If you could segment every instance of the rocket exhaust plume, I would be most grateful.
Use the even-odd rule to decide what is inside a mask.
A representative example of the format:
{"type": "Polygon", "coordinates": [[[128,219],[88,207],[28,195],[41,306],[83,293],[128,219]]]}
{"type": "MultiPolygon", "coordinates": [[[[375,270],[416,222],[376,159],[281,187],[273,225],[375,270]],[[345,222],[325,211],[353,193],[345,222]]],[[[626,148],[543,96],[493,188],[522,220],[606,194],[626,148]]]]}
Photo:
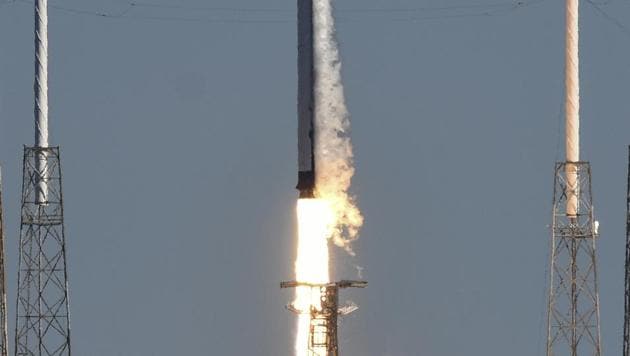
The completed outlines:
{"type": "MultiPolygon", "coordinates": [[[[35,115],[35,146],[39,148],[47,148],[49,145],[48,138],[48,13],[47,0],[35,0],[34,6],[35,18],[35,79],[34,83],[35,99],[34,113],[35,115]]],[[[47,156],[46,152],[38,152],[37,169],[41,178],[37,186],[37,194],[36,198],[38,204],[45,204],[47,201],[48,190],[47,183],[47,156]]]]}
{"type": "Polygon", "coordinates": [[[352,147],[349,135],[350,125],[349,114],[345,104],[345,98],[341,75],[341,62],[335,35],[335,28],[331,0],[298,0],[298,164],[299,168],[297,188],[300,192],[300,198],[319,198],[329,201],[333,210],[335,217],[331,238],[337,245],[344,248],[351,253],[350,243],[357,238],[363,219],[359,210],[348,192],[354,172],[352,147]]]}
{"type": "MultiPolygon", "coordinates": [[[[580,162],[579,151],[579,116],[580,104],[579,81],[579,0],[566,0],[566,35],[565,80],[565,90],[566,100],[565,104],[566,124],[566,145],[565,147],[567,163],[580,162]]],[[[566,164],[567,190],[567,205],[566,212],[568,217],[575,217],[578,211],[579,197],[578,185],[577,166],[573,164],[566,164]]]]}
{"type": "MultiPolygon", "coordinates": [[[[350,124],[341,77],[341,63],[336,39],[331,0],[298,0],[298,181],[297,188],[301,194],[297,204],[298,226],[298,248],[295,266],[295,276],[298,283],[321,284],[330,283],[329,266],[329,240],[352,254],[351,244],[357,237],[363,219],[357,206],[348,192],[354,172],[352,147],[349,135],[350,124]]],[[[296,290],[296,297],[292,307],[299,312],[295,350],[297,356],[327,355],[327,348],[309,339],[313,311],[322,311],[322,295],[321,288],[300,285],[296,290]]]]}
{"type": "Polygon", "coordinates": [[[345,102],[344,90],[341,75],[341,62],[335,34],[334,17],[333,19],[331,0],[314,0],[314,27],[315,93],[315,156],[317,164],[316,176],[316,190],[319,197],[329,202],[333,211],[335,219],[331,238],[335,244],[351,252],[350,243],[358,237],[359,229],[363,222],[362,216],[358,208],[348,192],[354,172],[352,147],[349,135],[350,125],[349,115],[345,102]]]}

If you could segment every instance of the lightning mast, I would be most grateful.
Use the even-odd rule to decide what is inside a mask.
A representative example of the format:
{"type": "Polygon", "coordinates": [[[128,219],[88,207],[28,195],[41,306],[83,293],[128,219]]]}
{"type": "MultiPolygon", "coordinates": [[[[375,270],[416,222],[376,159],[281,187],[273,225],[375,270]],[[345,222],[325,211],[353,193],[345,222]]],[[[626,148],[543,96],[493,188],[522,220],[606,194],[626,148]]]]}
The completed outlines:
{"type": "Polygon", "coordinates": [[[589,162],[580,161],[579,150],[579,0],[566,0],[566,56],[565,71],[566,101],[565,105],[566,119],[566,161],[556,163],[555,168],[550,274],[547,314],[547,356],[580,355],[601,356],[599,299],[597,273],[596,241],[598,237],[597,223],[594,219],[591,190],[591,170],[589,162]]]}
{"type": "Polygon", "coordinates": [[[623,356],[630,356],[630,145],[628,148],[628,168],[627,175],[628,173],[627,190],[627,209],[626,232],[626,249],[625,272],[625,294],[624,313],[623,356]]]}
{"type": "Polygon", "coordinates": [[[8,356],[8,333],[6,301],[7,301],[6,288],[5,252],[4,216],[3,212],[2,195],[2,176],[0,170],[0,356],[8,356]]]}
{"type": "Polygon", "coordinates": [[[60,147],[49,147],[48,119],[48,25],[47,0],[34,0],[35,26],[35,146],[24,148],[22,192],[17,299],[15,337],[15,356],[71,356],[68,287],[63,209],[63,198],[61,184],[60,147]]]}

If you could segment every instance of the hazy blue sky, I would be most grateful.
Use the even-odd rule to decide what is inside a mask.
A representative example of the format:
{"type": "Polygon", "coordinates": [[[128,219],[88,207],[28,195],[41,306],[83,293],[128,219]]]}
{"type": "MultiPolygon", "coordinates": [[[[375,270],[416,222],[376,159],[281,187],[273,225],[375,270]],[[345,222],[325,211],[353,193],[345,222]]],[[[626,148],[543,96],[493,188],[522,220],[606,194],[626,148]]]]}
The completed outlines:
{"type": "MultiPolygon", "coordinates": [[[[50,89],[52,142],[62,147],[74,352],[79,356],[256,355],[291,355],[294,319],[283,307],[292,295],[278,288],[278,281],[291,278],[295,248],[296,118],[296,44],[293,0],[148,0],[128,10],[128,0],[50,0],[50,89]],[[273,11],[210,11],[207,7],[273,11]]],[[[337,277],[357,277],[352,265],[362,266],[370,288],[346,294],[360,305],[359,311],[342,321],[341,338],[344,355],[366,356],[543,355],[544,299],[554,161],[562,158],[563,41],[564,0],[544,0],[512,10],[512,0],[336,0],[340,21],[338,30],[357,167],[353,189],[366,220],[355,258],[340,263],[337,277]]],[[[593,163],[595,213],[601,222],[600,261],[603,352],[612,355],[621,351],[625,208],[626,145],[630,143],[630,1],[604,0],[600,7],[626,27],[617,26],[586,1],[582,1],[582,154],[593,163]]],[[[10,308],[14,312],[22,144],[33,144],[33,21],[30,0],[0,1],[0,160],[4,166],[10,308]]]]}

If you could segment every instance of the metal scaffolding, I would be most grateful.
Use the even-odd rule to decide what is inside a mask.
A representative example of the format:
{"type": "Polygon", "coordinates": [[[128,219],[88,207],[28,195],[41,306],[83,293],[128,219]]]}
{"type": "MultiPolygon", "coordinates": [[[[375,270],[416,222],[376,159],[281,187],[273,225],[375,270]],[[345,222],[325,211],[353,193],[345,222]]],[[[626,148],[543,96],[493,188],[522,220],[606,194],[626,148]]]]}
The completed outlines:
{"type": "Polygon", "coordinates": [[[548,297],[547,348],[547,356],[601,356],[600,338],[600,322],[596,249],[596,241],[598,237],[598,223],[594,220],[591,189],[591,172],[589,162],[558,162],[555,168],[555,174],[551,252],[550,284],[548,297]],[[568,197],[578,197],[576,212],[567,213],[568,197]],[[567,173],[578,179],[575,186],[567,184],[567,173]]]}
{"type": "Polygon", "coordinates": [[[25,147],[24,151],[19,259],[15,338],[15,356],[71,356],[68,288],[61,180],[59,147],[25,147]],[[46,200],[41,202],[41,185],[46,185],[46,200]]]}
{"type": "Polygon", "coordinates": [[[0,356],[8,356],[7,312],[6,305],[7,297],[6,292],[5,245],[4,220],[2,193],[2,176],[0,170],[0,356]]]}
{"type": "Polygon", "coordinates": [[[310,314],[309,345],[310,356],[339,356],[338,333],[338,319],[339,315],[346,315],[356,310],[356,306],[339,307],[339,289],[350,288],[365,288],[368,282],[360,281],[343,280],[335,283],[318,284],[304,283],[293,281],[281,283],[281,288],[316,288],[320,290],[321,302],[321,308],[317,308],[312,305],[309,311],[297,310],[291,303],[286,308],[297,314],[302,314],[306,313],[310,314]],[[326,355],[320,355],[314,350],[321,350],[326,349],[326,355]]]}
{"type": "Polygon", "coordinates": [[[629,145],[628,150],[627,193],[626,240],[625,281],[625,294],[624,313],[623,346],[623,356],[630,356],[630,147],[629,145]]]}

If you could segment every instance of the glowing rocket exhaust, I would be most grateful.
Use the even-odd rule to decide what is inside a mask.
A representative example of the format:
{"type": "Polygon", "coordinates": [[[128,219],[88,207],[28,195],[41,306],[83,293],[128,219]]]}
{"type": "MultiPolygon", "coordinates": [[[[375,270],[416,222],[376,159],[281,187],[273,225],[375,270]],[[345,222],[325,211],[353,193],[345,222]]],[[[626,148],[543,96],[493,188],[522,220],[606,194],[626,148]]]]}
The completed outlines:
{"type": "MultiPolygon", "coordinates": [[[[334,218],[326,201],[319,199],[300,199],[297,206],[298,222],[298,250],[295,265],[295,275],[296,281],[318,284],[325,284],[330,282],[329,269],[329,257],[328,242],[329,230],[334,218]]],[[[296,290],[296,294],[293,307],[298,316],[298,320],[295,345],[296,356],[327,355],[325,345],[312,345],[309,339],[312,315],[311,311],[320,311],[322,307],[321,300],[321,289],[304,286],[298,286],[296,290]]]]}

